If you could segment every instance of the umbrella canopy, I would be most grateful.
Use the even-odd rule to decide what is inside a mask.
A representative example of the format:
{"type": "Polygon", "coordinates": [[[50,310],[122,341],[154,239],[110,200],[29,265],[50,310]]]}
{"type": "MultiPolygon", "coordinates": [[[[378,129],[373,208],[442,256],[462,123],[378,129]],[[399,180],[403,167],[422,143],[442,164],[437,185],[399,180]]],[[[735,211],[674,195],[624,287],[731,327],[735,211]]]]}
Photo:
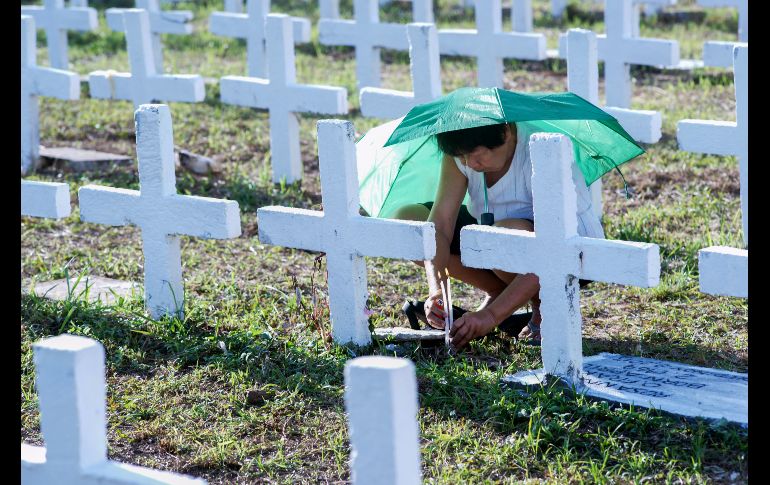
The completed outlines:
{"type": "Polygon", "coordinates": [[[438,148],[435,135],[443,132],[510,122],[526,122],[537,132],[563,133],[572,139],[576,162],[589,185],[609,171],[645,152],[620,125],[616,119],[591,103],[572,93],[519,93],[496,88],[462,88],[433,101],[412,108],[405,117],[384,124],[370,130],[356,144],[361,206],[373,217],[387,217],[395,209],[404,205],[434,200],[443,155],[438,148]]]}

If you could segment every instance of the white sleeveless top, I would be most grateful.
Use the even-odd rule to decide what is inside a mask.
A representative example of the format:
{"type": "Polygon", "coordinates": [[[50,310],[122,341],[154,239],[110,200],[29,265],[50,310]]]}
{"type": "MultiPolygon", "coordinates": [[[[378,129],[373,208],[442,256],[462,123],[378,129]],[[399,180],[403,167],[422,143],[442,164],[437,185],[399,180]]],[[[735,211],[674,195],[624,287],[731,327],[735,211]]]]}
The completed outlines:
{"type": "MultiPolygon", "coordinates": [[[[517,132],[517,144],[511,165],[503,177],[487,190],[489,212],[493,213],[495,221],[517,218],[534,220],[532,189],[531,185],[532,169],[528,144],[530,135],[536,132],[535,128],[525,122],[516,122],[517,132]]],[[[591,195],[581,171],[573,161],[572,168],[573,180],[576,186],[577,200],[578,234],[585,237],[604,238],[604,232],[598,217],[593,213],[591,195]]],[[[469,213],[478,220],[484,211],[484,173],[476,171],[464,165],[455,157],[455,162],[458,168],[468,179],[468,193],[470,197],[468,208],[469,213]]]]}

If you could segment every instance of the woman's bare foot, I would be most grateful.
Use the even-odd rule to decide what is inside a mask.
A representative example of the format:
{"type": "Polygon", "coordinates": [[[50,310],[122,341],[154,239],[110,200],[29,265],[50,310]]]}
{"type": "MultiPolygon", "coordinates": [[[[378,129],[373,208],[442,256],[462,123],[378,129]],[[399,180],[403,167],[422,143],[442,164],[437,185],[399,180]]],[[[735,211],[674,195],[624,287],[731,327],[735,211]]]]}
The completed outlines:
{"type": "Polygon", "coordinates": [[[542,319],[539,307],[539,300],[537,306],[533,301],[532,317],[527,326],[523,328],[517,337],[521,341],[525,341],[533,345],[540,345],[541,341],[541,337],[540,326],[542,319]]]}

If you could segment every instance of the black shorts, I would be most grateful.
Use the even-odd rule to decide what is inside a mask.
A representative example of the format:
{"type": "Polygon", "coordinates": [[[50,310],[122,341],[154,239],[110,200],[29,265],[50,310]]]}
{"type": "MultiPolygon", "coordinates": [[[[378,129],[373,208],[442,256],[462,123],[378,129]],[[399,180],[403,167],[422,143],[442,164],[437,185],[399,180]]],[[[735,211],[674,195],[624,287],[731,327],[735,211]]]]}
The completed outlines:
{"type": "MultiPolygon", "coordinates": [[[[473,224],[478,224],[478,221],[469,212],[466,205],[461,205],[458,213],[453,236],[450,246],[450,254],[460,255],[460,232],[463,227],[473,224]]],[[[579,284],[581,288],[587,286],[592,280],[579,279],[579,284]]],[[[433,201],[419,203],[424,206],[430,211],[433,205],[433,201]]],[[[535,223],[531,219],[530,222],[535,223]]]]}

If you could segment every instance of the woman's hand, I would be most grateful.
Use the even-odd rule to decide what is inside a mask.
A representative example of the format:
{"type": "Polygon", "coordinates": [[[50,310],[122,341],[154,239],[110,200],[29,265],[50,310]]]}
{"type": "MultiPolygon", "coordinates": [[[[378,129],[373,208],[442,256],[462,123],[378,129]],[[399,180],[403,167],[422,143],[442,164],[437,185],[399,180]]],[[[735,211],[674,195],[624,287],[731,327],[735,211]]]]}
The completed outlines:
{"type": "Polygon", "coordinates": [[[425,300],[424,307],[426,317],[430,326],[437,329],[444,329],[445,323],[445,313],[443,301],[441,299],[441,290],[433,293],[425,300]]]}
{"type": "Polygon", "coordinates": [[[450,332],[451,343],[454,348],[459,349],[466,345],[472,339],[483,336],[491,332],[498,324],[493,315],[486,307],[479,311],[466,313],[453,323],[450,332]]]}

